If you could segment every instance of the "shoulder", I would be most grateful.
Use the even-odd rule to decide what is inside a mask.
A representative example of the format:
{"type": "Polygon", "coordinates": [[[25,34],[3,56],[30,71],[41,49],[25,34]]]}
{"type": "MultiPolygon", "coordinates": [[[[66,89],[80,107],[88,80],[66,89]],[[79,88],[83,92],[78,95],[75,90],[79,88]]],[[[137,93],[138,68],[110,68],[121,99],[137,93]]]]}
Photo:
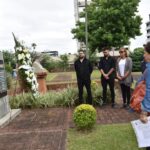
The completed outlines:
{"type": "Polygon", "coordinates": [[[85,57],[84,61],[90,63],[90,60],[86,58],[85,57]]]}
{"type": "Polygon", "coordinates": [[[100,57],[100,61],[101,63],[104,59],[104,57],[100,57]]]}
{"type": "Polygon", "coordinates": [[[109,61],[110,63],[114,63],[115,61],[114,57],[110,56],[109,57],[109,61]]]}
{"type": "Polygon", "coordinates": [[[75,60],[74,64],[75,64],[79,62],[79,59],[75,60]]]}
{"type": "Polygon", "coordinates": [[[132,61],[131,57],[129,57],[125,58],[129,61],[132,61]]]}

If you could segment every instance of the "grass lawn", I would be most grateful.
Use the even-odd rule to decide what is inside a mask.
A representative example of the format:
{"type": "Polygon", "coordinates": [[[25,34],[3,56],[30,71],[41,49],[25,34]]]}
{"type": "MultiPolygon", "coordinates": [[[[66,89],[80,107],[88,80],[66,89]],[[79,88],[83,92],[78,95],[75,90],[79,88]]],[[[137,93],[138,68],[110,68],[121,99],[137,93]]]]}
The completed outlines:
{"type": "Polygon", "coordinates": [[[46,81],[50,81],[54,79],[58,74],[59,73],[48,73],[47,78],[46,76],[46,81]]]}
{"type": "Polygon", "coordinates": [[[112,125],[98,125],[94,128],[92,132],[86,132],[76,131],[76,129],[69,129],[68,133],[67,142],[67,150],[143,150],[145,149],[140,149],[138,148],[136,138],[133,130],[130,124],[116,124],[112,125]]]}
{"type": "MultiPolygon", "coordinates": [[[[48,73],[47,78],[46,76],[46,80],[47,82],[51,81],[49,82],[53,81],[54,78],[59,75],[64,75],[62,76],[66,75],[70,75],[71,77],[72,82],[74,80],[76,80],[76,74],[73,70],[72,72],[60,72],[48,73]]],[[[91,76],[92,79],[100,79],[100,71],[98,70],[94,70],[91,76]]],[[[133,75],[138,75],[142,73],[137,72],[133,72],[133,75]]],[[[65,83],[66,81],[66,80],[62,81],[59,81],[65,83]]],[[[66,82],[70,82],[70,80],[69,80],[66,82]]]]}
{"type": "MultiPolygon", "coordinates": [[[[46,80],[47,81],[51,81],[58,75],[62,75],[60,74],[65,75],[70,75],[72,79],[72,80],[76,80],[76,73],[74,72],[57,72],[55,73],[48,73],[46,80]]],[[[99,70],[94,70],[92,74],[92,78],[95,78],[93,79],[97,78],[96,79],[99,78],[100,78],[100,74],[99,70]]]]}

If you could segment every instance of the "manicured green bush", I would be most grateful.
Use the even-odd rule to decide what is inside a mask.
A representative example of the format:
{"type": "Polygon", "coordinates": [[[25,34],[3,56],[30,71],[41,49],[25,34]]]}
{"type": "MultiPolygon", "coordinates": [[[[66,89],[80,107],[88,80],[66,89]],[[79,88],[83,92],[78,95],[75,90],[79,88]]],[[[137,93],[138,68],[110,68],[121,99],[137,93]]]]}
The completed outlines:
{"type": "Polygon", "coordinates": [[[77,128],[82,129],[89,129],[93,127],[96,122],[96,112],[95,108],[91,105],[87,104],[82,104],[75,108],[73,115],[73,119],[75,124],[77,128]]]}

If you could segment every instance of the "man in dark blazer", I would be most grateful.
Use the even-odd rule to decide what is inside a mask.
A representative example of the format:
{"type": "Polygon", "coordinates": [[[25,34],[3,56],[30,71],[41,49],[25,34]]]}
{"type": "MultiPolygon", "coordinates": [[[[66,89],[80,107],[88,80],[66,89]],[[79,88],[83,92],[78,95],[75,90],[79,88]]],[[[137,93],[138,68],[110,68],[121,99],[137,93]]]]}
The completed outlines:
{"type": "Polygon", "coordinates": [[[86,103],[91,104],[92,104],[92,100],[91,85],[91,74],[93,70],[93,68],[89,60],[87,59],[83,50],[79,50],[79,58],[75,61],[74,65],[76,73],[77,79],[78,88],[79,92],[79,103],[82,104],[83,102],[83,87],[85,86],[87,91],[88,97],[87,101],[86,102],[86,103]]]}

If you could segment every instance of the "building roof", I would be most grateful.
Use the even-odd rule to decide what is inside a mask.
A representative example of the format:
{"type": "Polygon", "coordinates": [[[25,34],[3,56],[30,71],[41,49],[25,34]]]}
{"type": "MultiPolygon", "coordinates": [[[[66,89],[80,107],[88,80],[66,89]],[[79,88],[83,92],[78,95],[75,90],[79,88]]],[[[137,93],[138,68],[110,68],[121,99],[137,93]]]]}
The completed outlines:
{"type": "MultiPolygon", "coordinates": [[[[119,51],[110,51],[110,55],[113,56],[117,57],[120,56],[119,51]]],[[[99,52],[101,53],[97,53],[96,56],[99,57],[103,57],[103,55],[104,57],[103,52],[99,52]]]]}

